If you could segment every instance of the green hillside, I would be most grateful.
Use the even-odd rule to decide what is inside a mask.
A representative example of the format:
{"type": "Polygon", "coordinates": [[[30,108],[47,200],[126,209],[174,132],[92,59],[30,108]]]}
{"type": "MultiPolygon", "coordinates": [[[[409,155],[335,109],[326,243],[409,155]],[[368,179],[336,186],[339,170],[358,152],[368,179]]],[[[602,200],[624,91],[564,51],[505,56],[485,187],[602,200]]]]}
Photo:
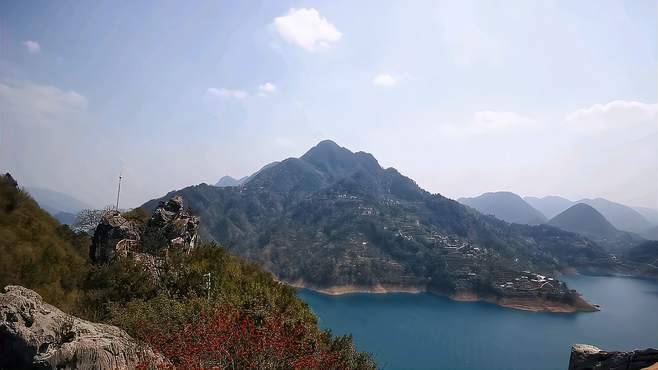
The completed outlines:
{"type": "MultiPolygon", "coordinates": [[[[281,283],[257,266],[232,255],[216,244],[200,245],[189,254],[172,253],[165,261],[159,279],[154,279],[139,261],[128,257],[118,257],[108,264],[92,265],[88,258],[90,241],[87,235],[77,235],[51,217],[25,192],[19,189],[10,176],[1,176],[0,184],[0,286],[21,285],[36,291],[48,302],[76,316],[121,327],[134,337],[161,352],[179,369],[212,367],[222,363],[227,368],[253,368],[286,369],[290,368],[373,369],[377,367],[369,354],[357,352],[350,336],[335,337],[318,327],[317,319],[306,303],[299,299],[294,288],[281,283]]],[[[134,220],[144,220],[141,211],[123,215],[134,220]]]]}
{"type": "Polygon", "coordinates": [[[87,259],[88,238],[84,235],[76,235],[68,227],[60,225],[58,221],[40,207],[28,194],[17,187],[9,175],[0,176],[0,257],[0,287],[10,284],[22,285],[34,290],[43,296],[45,300],[52,303],[65,310],[74,310],[79,298],[80,290],[90,266],[87,259]]]}

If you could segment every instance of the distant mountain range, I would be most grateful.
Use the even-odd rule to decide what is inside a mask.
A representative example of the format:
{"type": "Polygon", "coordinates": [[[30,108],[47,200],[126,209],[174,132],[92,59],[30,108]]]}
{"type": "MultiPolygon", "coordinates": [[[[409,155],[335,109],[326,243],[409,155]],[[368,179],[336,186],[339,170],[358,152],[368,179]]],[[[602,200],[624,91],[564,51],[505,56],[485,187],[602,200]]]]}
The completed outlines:
{"type": "Polygon", "coordinates": [[[223,176],[215,185],[216,187],[220,187],[239,186],[245,184],[251,180],[255,176],[262,171],[266,169],[279,163],[280,162],[273,162],[267,165],[266,165],[259,170],[253,174],[248,176],[245,176],[239,179],[236,179],[230,176],[223,176]]]}
{"type": "Polygon", "coordinates": [[[240,179],[236,179],[230,176],[224,176],[214,185],[218,187],[238,186],[244,182],[248,177],[249,176],[246,176],[240,179]]]}
{"type": "Polygon", "coordinates": [[[658,210],[652,208],[644,207],[633,207],[633,209],[639,213],[651,224],[655,226],[658,226],[658,210]]]}
{"type": "Polygon", "coordinates": [[[602,214],[618,229],[636,233],[643,233],[652,227],[652,224],[639,213],[631,207],[601,198],[597,198],[593,199],[581,199],[576,203],[585,203],[595,208],[602,214]]]}
{"type": "Polygon", "coordinates": [[[180,194],[195,213],[201,216],[201,235],[220,243],[233,252],[257,262],[288,283],[329,292],[364,291],[429,291],[464,299],[483,299],[517,308],[559,310],[592,309],[562,283],[550,276],[556,272],[575,269],[582,272],[612,272],[620,265],[599,245],[582,236],[547,225],[531,226],[504,222],[437,194],[431,194],[393,168],[383,169],[371,154],[351,151],[330,141],[323,141],[299,158],[290,158],[267,166],[240,186],[218,187],[202,184],[171,192],[164,197],[147,202],[143,207],[152,211],[161,199],[180,194]]]}
{"type": "Polygon", "coordinates": [[[547,224],[558,227],[565,230],[583,234],[595,235],[603,237],[610,237],[619,232],[604,216],[591,206],[583,203],[578,203],[552,218],[547,224]]]}
{"type": "MultiPolygon", "coordinates": [[[[493,192],[483,194],[477,197],[469,198],[460,198],[459,202],[474,208],[483,213],[492,215],[508,222],[533,225],[544,223],[577,204],[586,204],[592,207],[599,213],[618,231],[630,232],[652,240],[658,239],[658,229],[655,222],[658,217],[658,211],[650,208],[638,207],[633,208],[601,198],[591,199],[583,199],[575,202],[559,196],[547,196],[542,198],[527,196],[523,198],[513,193],[507,192],[493,192]]],[[[625,235],[621,240],[617,239],[611,244],[617,244],[621,243],[626,246],[633,240],[638,240],[638,238],[625,235]]],[[[599,234],[595,239],[602,242],[601,237],[607,237],[599,234]]],[[[610,244],[612,240],[608,239],[603,244],[610,244]]],[[[589,234],[591,238],[595,234],[589,234]]],[[[595,219],[590,222],[597,222],[595,219]]]]}
{"type": "Polygon", "coordinates": [[[492,215],[500,219],[513,223],[533,225],[543,224],[547,222],[546,216],[531,206],[519,196],[510,192],[497,192],[493,193],[485,193],[477,197],[471,198],[458,198],[459,202],[476,209],[482,213],[492,215]]]}
{"type": "Polygon", "coordinates": [[[36,187],[26,187],[25,189],[37,202],[41,208],[45,210],[58,220],[61,224],[72,224],[77,213],[83,209],[93,208],[84,202],[66,194],[48,189],[36,187]]]}
{"type": "Polygon", "coordinates": [[[552,218],[574,205],[578,203],[582,203],[590,205],[599,212],[617,229],[632,232],[643,235],[652,227],[656,225],[655,220],[652,215],[655,213],[658,219],[658,211],[649,208],[637,207],[637,209],[601,198],[589,199],[584,199],[574,202],[562,197],[551,196],[541,198],[533,197],[525,197],[524,200],[541,212],[548,218],[552,218]],[[643,216],[644,213],[647,217],[643,216]]]}
{"type": "Polygon", "coordinates": [[[636,234],[616,229],[603,215],[590,205],[583,203],[577,203],[548,221],[548,224],[562,229],[580,234],[589,238],[595,241],[609,251],[617,254],[622,253],[644,241],[641,237],[636,234]]]}
{"type": "Polygon", "coordinates": [[[547,196],[542,198],[527,196],[522,198],[529,204],[533,207],[541,212],[546,218],[550,219],[574,205],[574,202],[565,198],[557,196],[547,196]]]}

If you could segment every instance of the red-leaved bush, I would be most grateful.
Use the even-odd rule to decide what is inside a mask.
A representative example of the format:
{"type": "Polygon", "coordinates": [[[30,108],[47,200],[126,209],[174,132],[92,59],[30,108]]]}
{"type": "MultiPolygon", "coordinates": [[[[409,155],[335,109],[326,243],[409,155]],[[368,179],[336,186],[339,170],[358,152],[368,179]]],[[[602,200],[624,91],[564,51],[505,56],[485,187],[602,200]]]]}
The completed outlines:
{"type": "MultiPolygon", "coordinates": [[[[170,361],[172,365],[159,365],[158,368],[183,369],[346,369],[337,355],[322,345],[314,335],[301,324],[287,324],[279,317],[264,319],[262,323],[257,323],[252,316],[234,308],[226,306],[201,315],[197,323],[189,325],[178,331],[169,331],[157,328],[145,328],[144,339],[153,349],[160,352],[170,361]]],[[[142,364],[141,369],[153,368],[154,364],[142,364]]]]}

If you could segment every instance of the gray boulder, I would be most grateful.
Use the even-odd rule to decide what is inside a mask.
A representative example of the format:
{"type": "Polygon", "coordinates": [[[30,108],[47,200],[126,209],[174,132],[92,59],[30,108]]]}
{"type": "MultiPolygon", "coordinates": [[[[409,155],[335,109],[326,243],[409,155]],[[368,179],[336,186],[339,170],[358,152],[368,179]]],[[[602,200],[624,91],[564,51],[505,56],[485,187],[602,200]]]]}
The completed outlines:
{"type": "Polygon", "coordinates": [[[119,211],[113,210],[104,213],[98,226],[96,227],[92,241],[92,245],[90,249],[90,257],[96,263],[106,263],[112,260],[117,253],[125,253],[131,250],[135,250],[140,240],[140,236],[139,225],[134,221],[125,219],[119,211]]]}
{"type": "Polygon", "coordinates": [[[142,363],[153,367],[166,364],[164,359],[149,348],[138,343],[124,331],[114,326],[89,322],[67,314],[43,301],[40,295],[33,291],[20,286],[6,286],[0,294],[0,369],[101,369],[133,369],[142,363]]]}
{"type": "Polygon", "coordinates": [[[658,369],[658,349],[651,348],[626,352],[607,352],[593,346],[585,344],[574,344],[571,349],[571,354],[569,364],[569,370],[627,370],[658,369]]]}

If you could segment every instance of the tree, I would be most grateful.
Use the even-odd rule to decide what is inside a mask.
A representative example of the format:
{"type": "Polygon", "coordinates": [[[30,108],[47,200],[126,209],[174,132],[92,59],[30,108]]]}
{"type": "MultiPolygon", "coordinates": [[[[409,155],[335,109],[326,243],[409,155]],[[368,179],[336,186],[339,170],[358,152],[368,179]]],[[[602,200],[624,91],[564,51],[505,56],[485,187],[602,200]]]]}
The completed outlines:
{"type": "Polygon", "coordinates": [[[91,236],[93,235],[97,226],[100,222],[104,214],[114,209],[110,206],[106,206],[105,208],[101,209],[83,209],[77,214],[73,223],[71,226],[71,229],[77,232],[84,232],[91,236]]]}

